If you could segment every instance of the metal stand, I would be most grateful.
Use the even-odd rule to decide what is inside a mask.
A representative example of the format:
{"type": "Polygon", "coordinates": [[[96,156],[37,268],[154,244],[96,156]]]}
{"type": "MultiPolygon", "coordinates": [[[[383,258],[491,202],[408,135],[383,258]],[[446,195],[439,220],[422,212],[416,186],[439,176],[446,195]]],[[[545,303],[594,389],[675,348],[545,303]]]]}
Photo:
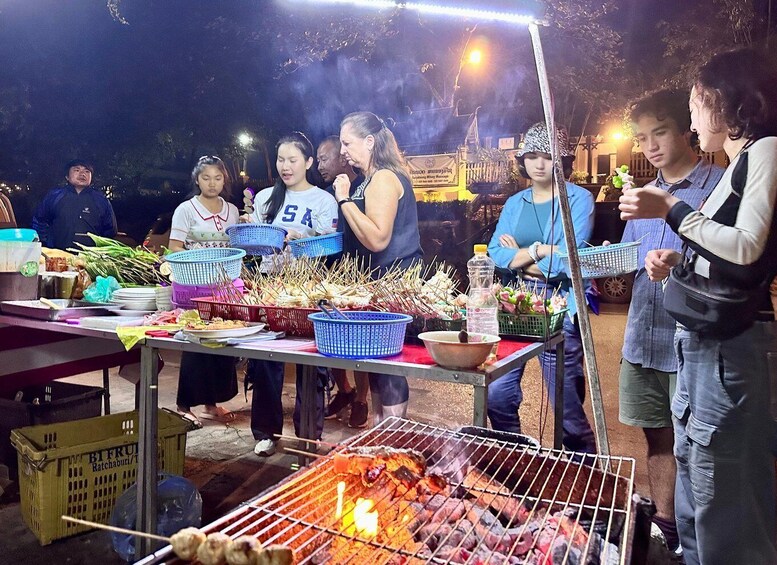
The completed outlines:
{"type": "Polygon", "coordinates": [[[552,100],[539,33],[538,23],[531,23],[528,27],[532,43],[538,76],[545,119],[550,140],[551,156],[554,163],[554,182],[558,195],[565,238],[569,259],[573,292],[578,308],[577,316],[581,331],[583,349],[594,420],[594,429],[600,454],[609,456],[609,447],[602,396],[593,340],[587,308],[576,240],[560,157],[557,153],[556,132],[552,100]]]}
{"type": "MultiPolygon", "coordinates": [[[[138,434],[142,448],[138,448],[137,485],[137,529],[143,532],[156,533],[157,503],[157,481],[158,459],[157,446],[158,414],[158,349],[144,345],[141,349],[141,365],[139,426],[138,434]]],[[[136,556],[144,556],[150,553],[158,542],[145,537],[136,537],[136,556]]]]}

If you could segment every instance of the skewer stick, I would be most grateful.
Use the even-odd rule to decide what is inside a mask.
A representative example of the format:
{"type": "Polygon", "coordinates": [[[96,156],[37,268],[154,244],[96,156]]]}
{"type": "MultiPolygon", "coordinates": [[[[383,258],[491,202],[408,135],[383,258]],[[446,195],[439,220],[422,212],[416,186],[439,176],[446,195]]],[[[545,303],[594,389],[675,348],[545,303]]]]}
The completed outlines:
{"type": "Polygon", "coordinates": [[[117,527],[81,519],[71,517],[62,514],[61,519],[67,522],[70,522],[94,528],[141,537],[144,537],[170,543],[170,538],[154,534],[117,527]]]}
{"type": "Polygon", "coordinates": [[[338,447],[339,445],[334,443],[322,441],[322,440],[305,439],[294,436],[290,436],[281,434],[274,434],[274,438],[275,437],[279,439],[290,440],[315,444],[324,446],[329,447],[338,447]]]}
{"type": "Polygon", "coordinates": [[[284,447],[284,452],[287,452],[307,457],[316,458],[323,458],[327,456],[320,454],[292,448],[284,447]]]}

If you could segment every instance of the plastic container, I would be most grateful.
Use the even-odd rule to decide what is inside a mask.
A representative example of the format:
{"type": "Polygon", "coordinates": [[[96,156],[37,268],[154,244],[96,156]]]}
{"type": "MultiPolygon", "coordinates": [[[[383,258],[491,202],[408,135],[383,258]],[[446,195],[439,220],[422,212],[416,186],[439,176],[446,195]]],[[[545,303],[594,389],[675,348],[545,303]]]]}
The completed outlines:
{"type": "Polygon", "coordinates": [[[341,231],[329,234],[315,237],[294,240],[289,242],[289,246],[293,256],[298,258],[303,256],[312,257],[326,256],[342,252],[343,248],[343,235],[341,231]]]}
{"type": "Polygon", "coordinates": [[[31,277],[25,276],[20,273],[0,273],[0,301],[34,300],[38,298],[39,280],[39,276],[33,276],[31,277]]]}
{"type": "Polygon", "coordinates": [[[0,241],[35,242],[39,241],[39,236],[35,230],[26,228],[4,228],[0,230],[0,241]]]}
{"type": "MultiPolygon", "coordinates": [[[[640,242],[629,242],[578,249],[578,254],[582,278],[595,278],[616,276],[636,271],[639,267],[638,260],[638,253],[640,242]]],[[[570,268],[568,253],[559,251],[558,254],[567,270],[570,268]]]]}
{"type": "MultiPolygon", "coordinates": [[[[193,299],[198,298],[218,296],[229,297],[231,292],[221,287],[224,285],[186,285],[175,282],[172,283],[172,302],[177,308],[196,309],[197,306],[193,299]]],[[[245,287],[242,279],[238,278],[232,281],[235,295],[242,295],[245,287]]]]}
{"type": "Polygon", "coordinates": [[[204,248],[177,252],[166,256],[167,261],[170,267],[175,282],[186,285],[211,285],[216,284],[226,279],[231,280],[237,279],[240,275],[242,267],[242,259],[246,254],[245,250],[230,248],[204,248]]]}
{"type": "MultiPolygon", "coordinates": [[[[88,531],[89,527],[62,521],[60,516],[67,515],[101,523],[108,523],[117,497],[136,482],[139,426],[137,412],[128,412],[70,422],[17,429],[11,432],[11,441],[17,452],[19,471],[20,506],[23,520],[43,546],[57,539],[88,531]]],[[[169,410],[163,409],[158,411],[159,425],[157,445],[160,470],[179,475],[183,474],[187,431],[191,429],[191,422],[169,410]]]]}
{"type": "Polygon", "coordinates": [[[229,237],[231,246],[244,250],[248,253],[254,255],[271,255],[282,250],[287,231],[279,227],[267,224],[260,224],[248,223],[246,224],[237,224],[229,227],[226,231],[229,237]]]}
{"type": "Polygon", "coordinates": [[[544,339],[554,334],[562,329],[563,325],[563,320],[567,313],[567,308],[549,315],[537,313],[531,314],[512,314],[500,312],[498,316],[499,330],[500,335],[504,337],[514,336],[518,337],[536,339],[544,339]]]}
{"type": "Polygon", "coordinates": [[[11,430],[28,426],[57,423],[101,416],[102,402],[105,391],[102,387],[97,387],[57,381],[53,381],[44,385],[25,387],[17,391],[12,391],[0,397],[0,462],[15,470],[17,463],[16,453],[11,444],[10,439],[11,430]]]}
{"type": "Polygon", "coordinates": [[[32,276],[38,274],[38,267],[42,248],[41,243],[37,242],[13,241],[0,241],[0,272],[22,273],[28,276],[32,276]]]}
{"type": "Polygon", "coordinates": [[[475,255],[468,261],[467,265],[470,285],[466,310],[467,326],[468,332],[499,336],[498,311],[498,302],[493,290],[493,286],[495,270],[495,263],[487,254],[487,246],[483,244],[474,245],[475,255]]]}
{"type": "Polygon", "coordinates": [[[313,323],[316,345],[320,354],[327,356],[354,359],[377,358],[395,355],[402,351],[407,324],[412,321],[412,317],[405,314],[369,311],[357,311],[353,312],[343,312],[345,319],[340,318],[337,314],[313,313],[308,316],[313,323]]]}

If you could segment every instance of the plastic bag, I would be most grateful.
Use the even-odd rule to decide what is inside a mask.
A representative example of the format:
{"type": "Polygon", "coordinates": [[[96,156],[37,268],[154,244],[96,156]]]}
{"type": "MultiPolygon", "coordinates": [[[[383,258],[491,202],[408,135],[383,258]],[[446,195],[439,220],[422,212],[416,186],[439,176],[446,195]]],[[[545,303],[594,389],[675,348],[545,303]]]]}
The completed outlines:
{"type": "Polygon", "coordinates": [[[112,276],[104,277],[98,275],[96,281],[90,285],[85,289],[83,294],[84,300],[91,302],[98,302],[105,303],[110,301],[113,293],[121,288],[117,280],[112,276]]]}
{"type": "MultiPolygon", "coordinates": [[[[202,513],[202,498],[192,482],[180,476],[164,474],[158,484],[157,505],[157,527],[155,532],[159,535],[169,537],[186,527],[199,527],[202,513]]],[[[137,487],[134,483],[117,500],[111,516],[110,525],[128,529],[136,529],[137,511],[137,487]]],[[[136,537],[131,535],[112,532],[111,536],[114,549],[122,558],[129,562],[134,561],[136,537]]]]}

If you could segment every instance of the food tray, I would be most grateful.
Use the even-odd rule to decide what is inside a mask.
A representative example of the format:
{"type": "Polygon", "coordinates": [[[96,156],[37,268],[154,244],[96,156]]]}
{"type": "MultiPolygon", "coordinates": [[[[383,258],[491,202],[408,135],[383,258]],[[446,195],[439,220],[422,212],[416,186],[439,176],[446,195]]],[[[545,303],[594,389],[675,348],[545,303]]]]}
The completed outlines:
{"type": "Polygon", "coordinates": [[[293,256],[298,258],[303,256],[312,257],[326,256],[342,252],[343,248],[343,235],[341,231],[329,234],[315,237],[293,240],[288,243],[293,256]]]}
{"type": "Polygon", "coordinates": [[[105,304],[91,304],[87,302],[64,299],[51,299],[53,303],[63,307],[59,310],[53,309],[45,305],[38,300],[10,301],[0,302],[0,309],[2,313],[50,321],[58,321],[68,319],[80,318],[88,316],[100,316],[121,309],[121,305],[105,304]]]}
{"type": "Polygon", "coordinates": [[[512,337],[526,337],[534,339],[542,339],[559,331],[563,326],[563,321],[568,309],[564,309],[549,315],[541,314],[512,314],[501,312],[498,315],[499,331],[499,336],[512,337]]]}
{"type": "MultiPolygon", "coordinates": [[[[127,412],[69,422],[21,428],[11,431],[11,442],[17,451],[22,518],[43,546],[57,539],[87,531],[90,527],[61,521],[62,514],[108,524],[117,497],[137,480],[138,412],[127,412]]],[[[160,470],[177,475],[183,475],[187,432],[191,429],[190,421],[166,409],[159,409],[159,426],[156,444],[160,470]]]]}
{"type": "MultiPolygon", "coordinates": [[[[582,278],[595,278],[616,276],[636,271],[638,267],[638,250],[640,245],[640,241],[634,242],[622,243],[578,249],[582,278]]],[[[568,253],[559,250],[558,254],[568,271],[570,267],[568,253]]]]}
{"type": "Polygon", "coordinates": [[[404,314],[370,311],[344,312],[346,319],[339,318],[337,314],[315,313],[308,315],[314,326],[316,346],[321,355],[333,357],[353,359],[378,358],[396,355],[402,351],[407,323],[412,322],[412,317],[404,314]]]}

